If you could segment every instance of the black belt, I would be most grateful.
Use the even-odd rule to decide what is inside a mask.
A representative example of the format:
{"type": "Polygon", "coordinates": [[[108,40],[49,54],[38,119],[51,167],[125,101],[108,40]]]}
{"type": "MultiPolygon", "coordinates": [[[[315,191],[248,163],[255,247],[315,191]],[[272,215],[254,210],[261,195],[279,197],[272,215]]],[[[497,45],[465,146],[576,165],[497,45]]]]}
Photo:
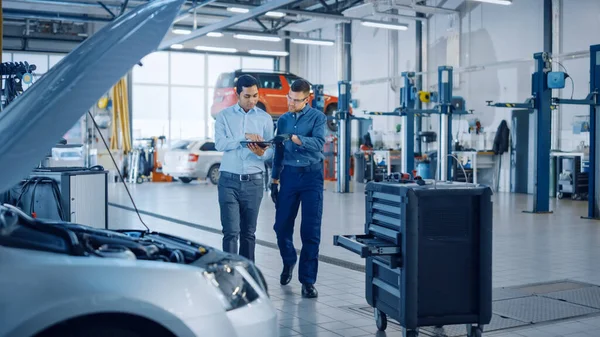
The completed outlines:
{"type": "Polygon", "coordinates": [[[284,169],[289,170],[293,172],[309,172],[322,170],[323,165],[322,162],[316,162],[318,163],[311,164],[307,166],[285,166],[284,169]]]}
{"type": "Polygon", "coordinates": [[[247,181],[259,179],[263,179],[263,173],[247,174],[236,174],[228,172],[220,172],[220,175],[229,178],[236,180],[243,181],[247,181]]]}

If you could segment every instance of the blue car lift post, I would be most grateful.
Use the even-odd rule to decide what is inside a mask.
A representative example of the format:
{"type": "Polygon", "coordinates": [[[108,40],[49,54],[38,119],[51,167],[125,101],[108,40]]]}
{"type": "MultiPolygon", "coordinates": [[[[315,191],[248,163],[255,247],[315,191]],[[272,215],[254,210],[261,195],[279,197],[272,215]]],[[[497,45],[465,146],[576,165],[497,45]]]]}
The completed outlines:
{"type": "Polygon", "coordinates": [[[400,107],[391,112],[364,112],[370,115],[393,116],[401,116],[404,129],[404,134],[402,148],[402,168],[405,173],[411,173],[415,169],[414,160],[414,116],[428,116],[432,114],[440,114],[440,134],[438,146],[438,180],[445,181],[450,179],[451,175],[451,165],[448,165],[452,147],[452,114],[466,114],[466,110],[458,109],[452,104],[453,70],[452,66],[440,66],[438,69],[438,87],[437,100],[432,96],[432,102],[438,101],[436,105],[433,109],[416,109],[418,91],[414,84],[415,76],[415,72],[403,72],[402,75],[404,81],[404,85],[401,91],[400,107]]]}
{"type": "MultiPolygon", "coordinates": [[[[590,48],[590,91],[587,97],[579,100],[573,99],[552,98],[552,104],[582,105],[590,105],[590,138],[589,161],[590,164],[588,176],[589,180],[588,195],[588,216],[583,218],[600,220],[600,209],[599,205],[600,199],[596,194],[595,183],[600,177],[596,176],[599,167],[598,160],[600,156],[596,153],[597,145],[596,131],[598,126],[597,113],[596,109],[600,104],[599,100],[600,90],[600,45],[592,45],[590,48]]],[[[560,75],[561,80],[559,84],[556,88],[564,88],[564,80],[566,76],[560,75]]]]}
{"type": "Polygon", "coordinates": [[[527,99],[524,103],[492,103],[492,101],[487,101],[488,106],[503,108],[508,108],[529,109],[531,114],[537,110],[536,134],[534,142],[535,146],[535,156],[534,201],[533,210],[523,212],[538,214],[553,213],[549,209],[549,192],[550,170],[549,166],[551,145],[551,128],[552,90],[548,85],[548,74],[552,69],[551,53],[543,52],[534,54],[535,66],[535,71],[532,75],[532,97],[527,99]]]}
{"type": "Polygon", "coordinates": [[[336,170],[337,168],[337,192],[342,193],[347,193],[351,190],[349,188],[350,178],[350,168],[351,144],[351,131],[350,124],[352,117],[349,111],[351,96],[351,81],[338,81],[338,106],[336,118],[338,124],[337,161],[336,170]]]}

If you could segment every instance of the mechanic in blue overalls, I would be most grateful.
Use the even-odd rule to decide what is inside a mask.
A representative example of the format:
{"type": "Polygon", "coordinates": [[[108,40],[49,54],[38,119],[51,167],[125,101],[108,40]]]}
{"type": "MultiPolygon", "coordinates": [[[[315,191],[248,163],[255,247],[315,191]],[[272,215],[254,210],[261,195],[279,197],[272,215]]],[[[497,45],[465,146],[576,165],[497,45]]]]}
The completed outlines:
{"type": "Polygon", "coordinates": [[[309,83],[302,79],[294,81],[288,94],[287,101],[289,111],[279,118],[277,124],[277,135],[290,135],[289,139],[276,146],[273,162],[272,174],[271,195],[276,207],[276,216],[274,228],[277,236],[277,242],[284,265],[280,280],[281,285],[287,285],[291,280],[294,267],[297,261],[297,256],[293,243],[294,223],[301,202],[302,208],[300,231],[302,243],[298,274],[302,287],[302,296],[308,298],[318,297],[318,292],[314,286],[317,276],[323,202],[324,177],[323,166],[323,146],[325,142],[326,123],[327,119],[323,112],[313,108],[308,105],[311,87],[309,83]]]}

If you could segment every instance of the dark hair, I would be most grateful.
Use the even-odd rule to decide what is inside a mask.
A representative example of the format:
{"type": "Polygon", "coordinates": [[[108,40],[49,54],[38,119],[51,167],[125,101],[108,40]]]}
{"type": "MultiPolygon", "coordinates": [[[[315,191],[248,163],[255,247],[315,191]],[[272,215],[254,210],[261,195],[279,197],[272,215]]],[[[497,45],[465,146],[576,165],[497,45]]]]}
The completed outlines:
{"type": "Polygon", "coordinates": [[[258,82],[256,78],[250,75],[245,74],[245,75],[240,76],[237,80],[235,84],[237,94],[239,94],[243,91],[243,87],[250,88],[248,87],[257,86],[258,88],[258,82]]]}
{"type": "Polygon", "coordinates": [[[298,79],[293,82],[291,86],[291,90],[294,92],[301,92],[305,94],[309,94],[311,88],[310,83],[303,79],[298,79]]]}

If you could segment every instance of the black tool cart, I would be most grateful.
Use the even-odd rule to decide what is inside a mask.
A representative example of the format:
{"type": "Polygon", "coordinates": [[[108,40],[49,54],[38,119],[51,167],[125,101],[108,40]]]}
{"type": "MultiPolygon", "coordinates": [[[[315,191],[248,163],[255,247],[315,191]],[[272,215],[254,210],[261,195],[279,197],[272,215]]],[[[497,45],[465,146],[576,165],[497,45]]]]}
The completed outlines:
{"type": "Polygon", "coordinates": [[[366,187],[366,212],[365,233],[358,235],[334,235],[334,245],[343,247],[366,258],[366,301],[374,308],[376,323],[379,330],[386,330],[388,316],[397,321],[406,329],[406,336],[418,336],[419,327],[466,324],[468,336],[482,336],[483,325],[490,324],[492,315],[492,192],[489,187],[455,182],[426,184],[421,180],[418,184],[414,182],[369,182],[366,187]]]}
{"type": "Polygon", "coordinates": [[[556,172],[558,172],[557,183],[558,190],[556,198],[561,199],[568,195],[574,200],[587,200],[588,194],[589,180],[588,173],[582,171],[582,162],[580,156],[557,156],[556,166],[557,164],[556,172]]]}

